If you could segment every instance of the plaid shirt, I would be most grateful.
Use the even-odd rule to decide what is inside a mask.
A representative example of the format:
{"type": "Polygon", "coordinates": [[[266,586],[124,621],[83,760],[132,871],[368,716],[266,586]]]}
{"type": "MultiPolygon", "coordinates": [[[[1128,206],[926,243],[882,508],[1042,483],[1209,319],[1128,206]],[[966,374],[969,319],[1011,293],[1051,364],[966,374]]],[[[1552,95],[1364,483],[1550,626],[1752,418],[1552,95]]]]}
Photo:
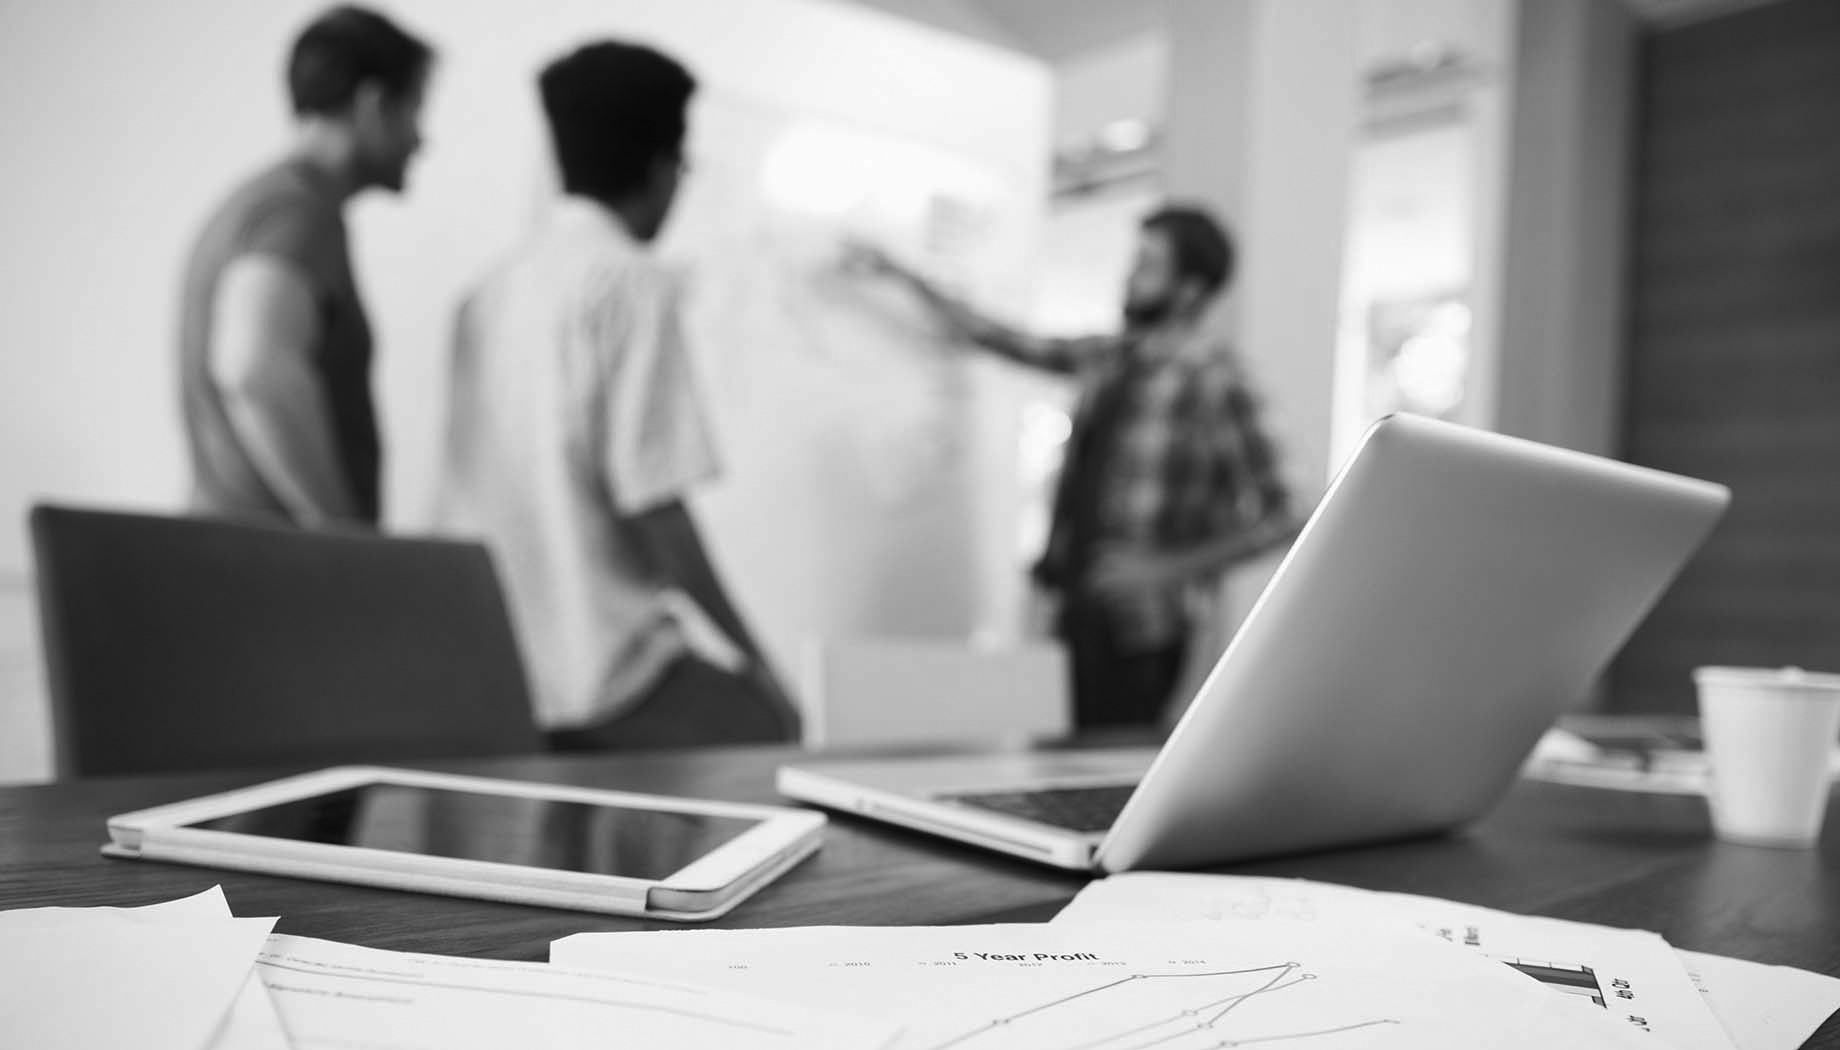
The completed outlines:
{"type": "MultiPolygon", "coordinates": [[[[1083,388],[1056,498],[1049,545],[1037,569],[1037,579],[1075,601],[1082,600],[1083,579],[1100,549],[1113,546],[1159,553],[1183,550],[1224,539],[1287,512],[1290,497],[1277,472],[1272,447],[1259,421],[1259,409],[1236,355],[1220,337],[1188,326],[1168,326],[1143,335],[1073,340],[1039,340],[1004,332],[1004,339],[979,339],[1000,352],[1030,364],[1079,376],[1083,388]]],[[[1188,597],[1197,580],[1108,609],[1121,644],[1149,650],[1178,641],[1189,628],[1188,597]]]]}

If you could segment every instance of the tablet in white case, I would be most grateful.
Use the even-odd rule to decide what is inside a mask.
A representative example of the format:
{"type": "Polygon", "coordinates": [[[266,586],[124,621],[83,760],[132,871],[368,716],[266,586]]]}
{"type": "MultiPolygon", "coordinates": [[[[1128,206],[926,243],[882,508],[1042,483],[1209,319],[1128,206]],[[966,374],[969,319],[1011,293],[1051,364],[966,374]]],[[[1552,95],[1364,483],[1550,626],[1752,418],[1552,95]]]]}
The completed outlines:
{"type": "Polygon", "coordinates": [[[820,813],[779,807],[689,799],[378,767],[340,767],[112,817],[105,854],[674,921],[703,921],[719,917],[820,847],[824,818],[820,813]]]}

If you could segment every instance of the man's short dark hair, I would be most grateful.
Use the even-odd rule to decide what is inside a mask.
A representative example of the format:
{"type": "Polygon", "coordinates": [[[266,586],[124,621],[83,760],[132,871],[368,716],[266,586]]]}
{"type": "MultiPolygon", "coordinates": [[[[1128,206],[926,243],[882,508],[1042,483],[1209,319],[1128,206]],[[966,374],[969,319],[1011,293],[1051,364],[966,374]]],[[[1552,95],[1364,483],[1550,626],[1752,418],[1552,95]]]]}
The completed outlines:
{"type": "Polygon", "coordinates": [[[1236,252],[1232,237],[1213,216],[1201,208],[1185,205],[1169,205],[1156,210],[1143,219],[1141,225],[1144,230],[1158,230],[1168,237],[1173,250],[1178,276],[1200,281],[1210,296],[1227,285],[1234,273],[1236,252]]]}
{"type": "Polygon", "coordinates": [[[287,67],[287,86],[295,115],[340,115],[349,109],[361,85],[367,82],[378,83],[389,97],[400,97],[418,85],[434,58],[431,47],[377,12],[360,7],[347,5],[331,8],[313,20],[294,41],[287,67]]]}
{"type": "Polygon", "coordinates": [[[613,201],[643,186],[655,161],[680,155],[686,130],[686,108],[697,84],[691,74],[676,61],[649,47],[612,41],[589,43],[551,63],[540,75],[539,86],[564,187],[566,192],[613,201]]]}

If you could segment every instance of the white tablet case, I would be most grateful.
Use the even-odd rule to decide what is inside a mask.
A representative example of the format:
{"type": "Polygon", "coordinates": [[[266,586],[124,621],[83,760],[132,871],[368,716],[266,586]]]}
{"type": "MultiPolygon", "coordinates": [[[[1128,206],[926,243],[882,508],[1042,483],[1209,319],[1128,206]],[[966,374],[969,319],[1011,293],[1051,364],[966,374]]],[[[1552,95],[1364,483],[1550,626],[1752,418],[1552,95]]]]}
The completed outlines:
{"type": "Polygon", "coordinates": [[[111,840],[102,850],[108,856],[156,860],[515,903],[696,923],[719,918],[819,848],[824,820],[820,813],[779,807],[709,801],[379,767],[338,767],[112,817],[108,823],[111,840]],[[680,910],[651,903],[658,890],[669,896],[670,885],[648,880],[341,845],[314,843],[183,826],[372,782],[749,819],[761,822],[734,842],[756,835],[784,836],[785,829],[768,832],[768,823],[792,820],[802,825],[786,844],[750,869],[726,872],[703,869],[701,860],[678,874],[718,876],[729,894],[709,910],[680,910]]]}

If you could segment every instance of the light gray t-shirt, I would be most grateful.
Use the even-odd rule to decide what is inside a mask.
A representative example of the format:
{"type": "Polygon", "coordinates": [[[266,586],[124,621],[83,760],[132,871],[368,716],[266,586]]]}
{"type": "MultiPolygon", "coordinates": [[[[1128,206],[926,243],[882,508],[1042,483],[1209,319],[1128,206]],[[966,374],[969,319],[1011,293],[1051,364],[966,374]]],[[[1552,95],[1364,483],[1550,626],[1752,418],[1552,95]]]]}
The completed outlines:
{"type": "Polygon", "coordinates": [[[324,393],[335,450],[360,519],[376,524],[380,515],[381,447],[371,388],[372,335],[353,277],[340,199],[323,175],[299,159],[288,159],[260,173],[236,188],[208,221],[189,255],[182,291],[179,348],[182,407],[193,479],[192,506],[203,513],[288,518],[290,513],[256,467],[232,425],[211,362],[212,325],[219,280],[232,262],[249,255],[272,256],[292,266],[309,283],[319,315],[320,341],[311,361],[324,393]]]}
{"type": "Polygon", "coordinates": [[[679,598],[670,594],[630,528],[629,518],[684,496],[694,485],[717,474],[717,463],[683,335],[679,281],[635,242],[612,213],[582,198],[566,198],[555,206],[538,232],[499,266],[461,306],[453,347],[449,421],[435,517],[441,530],[486,541],[496,557],[532,678],[538,722],[552,730],[604,720],[636,700],[688,647],[679,598]]]}

